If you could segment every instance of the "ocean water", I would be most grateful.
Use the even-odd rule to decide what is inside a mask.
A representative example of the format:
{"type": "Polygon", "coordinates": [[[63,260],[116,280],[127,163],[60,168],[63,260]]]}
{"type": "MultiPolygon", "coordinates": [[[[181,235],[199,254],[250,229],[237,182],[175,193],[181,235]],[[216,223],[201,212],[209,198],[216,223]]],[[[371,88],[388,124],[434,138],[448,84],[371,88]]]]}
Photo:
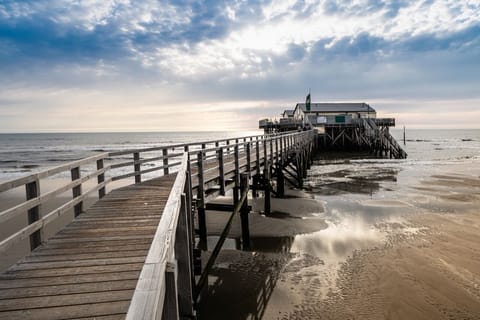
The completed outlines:
{"type": "Polygon", "coordinates": [[[77,160],[101,152],[116,151],[130,149],[138,149],[169,145],[200,142],[227,138],[248,136],[262,134],[262,131],[243,131],[235,132],[161,132],[139,133],[42,133],[0,134],[0,181],[12,179],[40,171],[49,167],[56,166],[66,162],[77,160]]]}

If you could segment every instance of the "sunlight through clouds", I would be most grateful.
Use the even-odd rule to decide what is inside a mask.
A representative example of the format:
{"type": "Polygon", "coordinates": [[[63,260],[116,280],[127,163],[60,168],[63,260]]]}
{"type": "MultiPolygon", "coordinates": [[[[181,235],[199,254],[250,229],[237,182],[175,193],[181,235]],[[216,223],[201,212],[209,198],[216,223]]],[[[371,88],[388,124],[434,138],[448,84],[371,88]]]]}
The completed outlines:
{"type": "MultiPolygon", "coordinates": [[[[15,106],[22,105],[22,116],[29,117],[29,109],[56,107],[54,114],[64,114],[62,121],[76,109],[94,106],[99,113],[133,112],[140,118],[149,119],[147,108],[157,108],[161,112],[187,105],[194,106],[197,113],[216,112],[220,120],[215,124],[222,128],[229,122],[224,114],[235,114],[239,123],[276,115],[279,109],[290,107],[303,98],[307,89],[311,87],[314,101],[397,101],[395,113],[410,112],[405,101],[417,101],[414,107],[421,109],[433,103],[453,106],[468,113],[471,103],[459,106],[452,101],[473,101],[479,105],[480,5],[477,1],[432,0],[428,1],[356,0],[348,1],[330,0],[280,1],[238,0],[225,1],[205,0],[158,1],[154,0],[65,1],[55,0],[46,2],[6,0],[0,3],[0,72],[9,76],[0,78],[0,113],[7,109],[10,118],[15,106]]],[[[0,117],[2,130],[28,130],[29,119],[24,119],[18,128],[0,117]]],[[[116,124],[128,127],[128,117],[116,124]]],[[[113,128],[120,115],[111,119],[113,128]]],[[[257,126],[254,120],[248,129],[257,126]]],[[[444,119],[438,116],[439,126],[444,119]]]]}

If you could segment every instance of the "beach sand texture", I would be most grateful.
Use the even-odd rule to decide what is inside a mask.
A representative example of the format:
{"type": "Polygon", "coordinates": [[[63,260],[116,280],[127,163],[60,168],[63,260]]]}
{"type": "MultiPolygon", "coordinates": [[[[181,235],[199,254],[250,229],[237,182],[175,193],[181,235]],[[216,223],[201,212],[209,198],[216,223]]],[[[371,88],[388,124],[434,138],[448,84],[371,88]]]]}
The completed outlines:
{"type": "MultiPolygon", "coordinates": [[[[333,219],[320,208],[311,205],[305,210],[297,204],[305,199],[291,199],[289,206],[275,200],[277,210],[282,207],[284,217],[259,217],[270,220],[267,233],[262,226],[258,230],[253,222],[251,231],[253,246],[250,252],[227,248],[222,251],[210,278],[208,296],[203,296],[200,306],[200,319],[440,319],[480,319],[480,211],[480,177],[476,167],[473,174],[468,166],[456,167],[430,169],[400,174],[394,190],[387,184],[378,198],[344,193],[332,198],[317,196],[331,214],[337,214],[337,219],[333,219]],[[349,211],[348,202],[370,214],[362,218],[343,214],[349,211]],[[340,207],[345,212],[339,213],[328,206],[338,207],[342,197],[346,200],[340,207]],[[296,226],[285,232],[284,224],[296,226]],[[327,225],[323,225],[315,220],[325,220],[327,225]],[[372,214],[378,215],[370,220],[372,214]]],[[[361,210],[354,213],[361,217],[361,210]]]]}

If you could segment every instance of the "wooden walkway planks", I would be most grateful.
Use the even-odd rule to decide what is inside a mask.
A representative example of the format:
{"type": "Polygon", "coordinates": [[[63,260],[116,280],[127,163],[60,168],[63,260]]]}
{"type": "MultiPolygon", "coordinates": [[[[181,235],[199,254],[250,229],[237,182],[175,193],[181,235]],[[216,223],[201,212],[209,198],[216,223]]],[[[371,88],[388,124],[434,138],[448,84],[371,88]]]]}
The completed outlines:
{"type": "Polygon", "coordinates": [[[176,175],[172,174],[142,183],[115,190],[104,197],[48,241],[12,267],[0,277],[0,319],[71,319],[76,318],[121,319],[125,316],[146,256],[176,175]]]}

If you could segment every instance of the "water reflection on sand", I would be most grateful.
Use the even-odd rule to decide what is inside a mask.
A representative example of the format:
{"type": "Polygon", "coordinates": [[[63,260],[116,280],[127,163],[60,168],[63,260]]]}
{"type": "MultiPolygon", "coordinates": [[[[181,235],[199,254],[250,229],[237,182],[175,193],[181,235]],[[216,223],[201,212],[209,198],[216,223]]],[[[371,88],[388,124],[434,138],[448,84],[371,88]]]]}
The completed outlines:
{"type": "Polygon", "coordinates": [[[285,236],[252,236],[250,251],[241,251],[240,239],[232,239],[228,241],[219,257],[209,282],[208,295],[203,296],[200,306],[200,318],[207,319],[279,319],[287,318],[295,311],[303,311],[313,303],[317,303],[338,292],[337,282],[342,265],[360,250],[370,250],[388,245],[392,234],[400,234],[406,236],[417,233],[418,229],[406,222],[405,215],[415,212],[418,208],[415,204],[397,196],[409,192],[405,184],[399,184],[399,178],[408,180],[410,176],[399,177],[403,169],[394,162],[374,163],[367,162],[353,164],[349,161],[342,161],[329,165],[313,166],[305,183],[306,188],[316,201],[323,203],[324,212],[310,212],[301,216],[300,209],[270,216],[269,223],[308,224],[310,219],[323,219],[328,226],[311,231],[302,231],[300,227],[296,234],[285,236]],[[217,307],[225,304],[225,308],[217,307]]]}

